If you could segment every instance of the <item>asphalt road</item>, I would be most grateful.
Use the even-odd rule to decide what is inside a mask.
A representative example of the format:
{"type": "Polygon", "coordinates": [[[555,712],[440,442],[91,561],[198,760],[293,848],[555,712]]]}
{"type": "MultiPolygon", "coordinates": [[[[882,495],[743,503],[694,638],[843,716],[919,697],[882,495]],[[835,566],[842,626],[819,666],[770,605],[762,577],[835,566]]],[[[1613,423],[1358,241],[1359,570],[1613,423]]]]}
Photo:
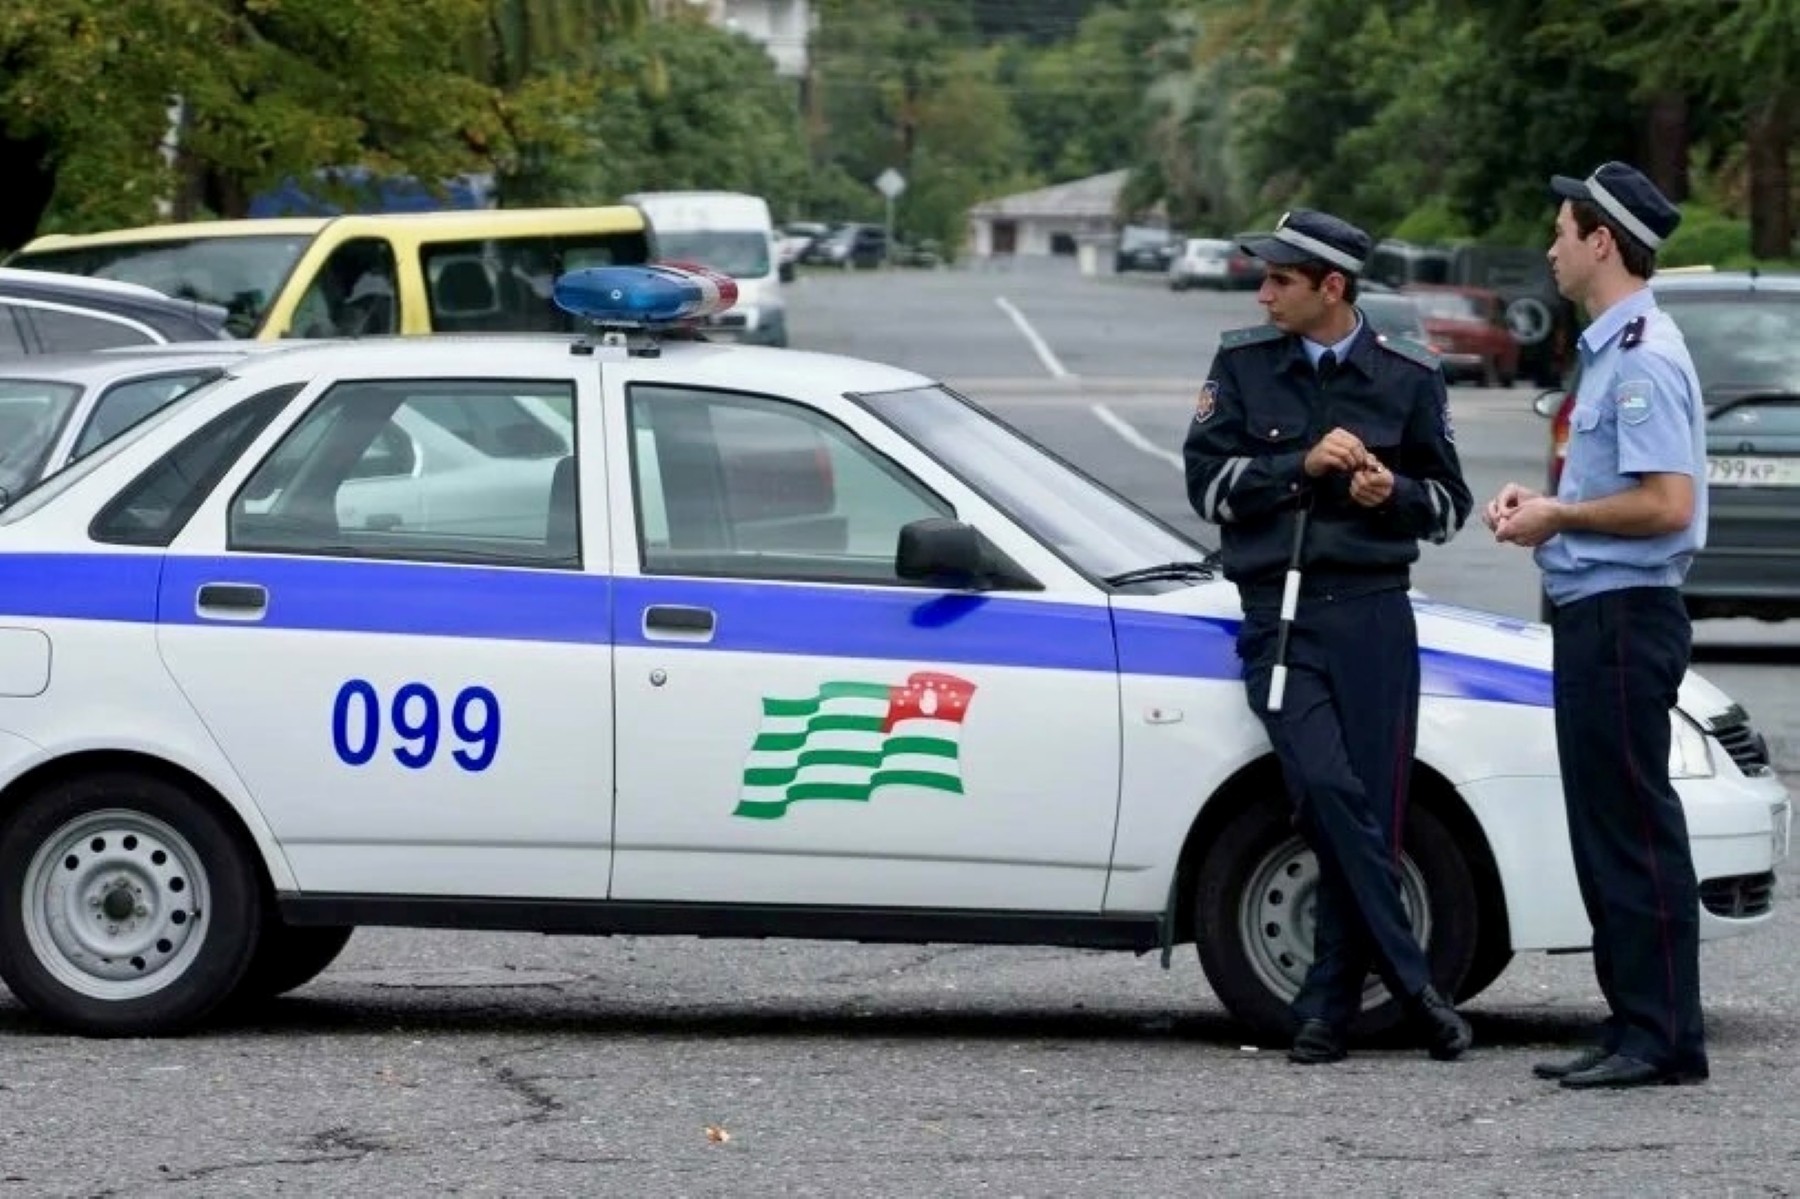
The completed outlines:
{"type": "MultiPolygon", "coordinates": [[[[1786,882],[1781,911],[1761,936],[1707,946],[1702,958],[1715,1079],[1704,1088],[1577,1096],[1529,1078],[1530,1062],[1575,1040],[1600,1009],[1585,957],[1523,958],[1471,1008],[1479,1048],[1452,1066],[1401,1050],[1365,1051],[1332,1068],[1292,1068],[1274,1045],[1248,1045],[1208,992],[1190,949],[1165,973],[1152,958],[1058,951],[361,931],[335,969],[253,1021],[177,1041],[96,1042],[51,1035],[0,996],[0,1196],[1063,1195],[1789,1195],[1800,1189],[1799,920],[1786,882]]],[[[806,276],[791,291],[797,343],[889,359],[944,377],[1166,517],[1191,525],[1173,456],[1219,330],[1256,317],[1248,296],[1172,295],[1151,279],[1083,279],[1060,269],[806,276]]],[[[1701,644],[1745,647],[1702,668],[1752,708],[1794,770],[1793,630],[1702,626],[1701,644]]],[[[1541,473],[1542,429],[1521,391],[1454,393],[1459,442],[1478,492],[1541,473]]],[[[1427,591],[1525,616],[1535,609],[1531,564],[1473,532],[1428,556],[1417,577],[1427,591]]]]}

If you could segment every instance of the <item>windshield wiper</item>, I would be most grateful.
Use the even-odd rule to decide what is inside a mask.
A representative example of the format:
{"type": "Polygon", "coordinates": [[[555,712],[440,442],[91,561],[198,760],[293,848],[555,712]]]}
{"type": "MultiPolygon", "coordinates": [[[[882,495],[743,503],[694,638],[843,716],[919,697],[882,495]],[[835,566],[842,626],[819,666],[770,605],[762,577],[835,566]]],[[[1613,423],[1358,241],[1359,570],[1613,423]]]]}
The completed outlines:
{"type": "Polygon", "coordinates": [[[1214,551],[1201,561],[1173,561],[1131,570],[1105,577],[1102,582],[1114,587],[1148,581],[1199,579],[1210,579],[1214,577],[1218,562],[1218,555],[1214,551]]]}

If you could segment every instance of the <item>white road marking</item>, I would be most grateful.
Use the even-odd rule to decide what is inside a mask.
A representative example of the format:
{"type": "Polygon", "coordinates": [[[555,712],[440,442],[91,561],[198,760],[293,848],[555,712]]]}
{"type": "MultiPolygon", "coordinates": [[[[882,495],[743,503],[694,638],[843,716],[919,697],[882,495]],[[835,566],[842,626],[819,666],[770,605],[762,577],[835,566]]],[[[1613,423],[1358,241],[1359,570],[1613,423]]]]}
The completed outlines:
{"type": "Polygon", "coordinates": [[[1130,446],[1167,462],[1178,470],[1185,470],[1184,458],[1179,454],[1155,443],[1104,404],[1096,403],[1091,409],[1095,416],[1130,446]]]}
{"type": "Polygon", "coordinates": [[[1050,374],[1056,378],[1071,378],[1070,374],[1017,307],[1002,296],[995,299],[996,304],[1007,314],[1036,353],[1050,374]]]}

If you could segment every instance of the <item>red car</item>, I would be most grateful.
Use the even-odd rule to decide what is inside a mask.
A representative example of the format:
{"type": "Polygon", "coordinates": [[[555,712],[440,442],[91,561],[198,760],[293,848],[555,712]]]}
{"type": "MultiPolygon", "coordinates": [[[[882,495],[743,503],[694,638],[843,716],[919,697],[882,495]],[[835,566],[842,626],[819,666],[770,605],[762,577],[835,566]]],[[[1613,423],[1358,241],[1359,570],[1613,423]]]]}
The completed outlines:
{"type": "Polygon", "coordinates": [[[1443,370],[1447,381],[1476,380],[1490,387],[1511,387],[1519,372],[1520,347],[1507,322],[1501,294],[1495,291],[1473,287],[1415,284],[1402,289],[1419,305],[1430,340],[1440,351],[1443,370]]]}

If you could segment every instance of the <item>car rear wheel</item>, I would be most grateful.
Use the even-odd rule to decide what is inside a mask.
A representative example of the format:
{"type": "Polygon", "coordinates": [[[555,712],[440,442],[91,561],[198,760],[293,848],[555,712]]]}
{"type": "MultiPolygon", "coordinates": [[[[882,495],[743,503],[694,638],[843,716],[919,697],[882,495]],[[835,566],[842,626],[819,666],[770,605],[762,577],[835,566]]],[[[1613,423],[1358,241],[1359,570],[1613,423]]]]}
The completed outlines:
{"type": "Polygon", "coordinates": [[[261,921],[262,900],[254,864],[222,820],[180,787],[152,776],[110,772],[56,783],[21,804],[0,827],[0,972],[17,997],[38,1015],[71,1031],[94,1036],[143,1036],[181,1031],[198,1023],[229,996],[251,962],[261,921]]]}
{"type": "MultiPolygon", "coordinates": [[[[1285,802],[1253,802],[1244,806],[1220,833],[1203,859],[1197,881],[1194,914],[1198,954],[1210,984],[1230,1012],[1266,1039],[1283,1040],[1293,1031],[1290,1007],[1313,960],[1313,941],[1319,873],[1316,857],[1291,828],[1285,802]]],[[[1434,983],[1444,994],[1456,994],[1474,961],[1479,939],[1479,908],[1468,861],[1442,821],[1423,805],[1413,804],[1407,815],[1400,872],[1402,897],[1416,933],[1425,945],[1434,983]]],[[[1373,974],[1365,984],[1362,1012],[1352,1031],[1372,1035],[1401,1025],[1405,1013],[1373,974]]]]}

